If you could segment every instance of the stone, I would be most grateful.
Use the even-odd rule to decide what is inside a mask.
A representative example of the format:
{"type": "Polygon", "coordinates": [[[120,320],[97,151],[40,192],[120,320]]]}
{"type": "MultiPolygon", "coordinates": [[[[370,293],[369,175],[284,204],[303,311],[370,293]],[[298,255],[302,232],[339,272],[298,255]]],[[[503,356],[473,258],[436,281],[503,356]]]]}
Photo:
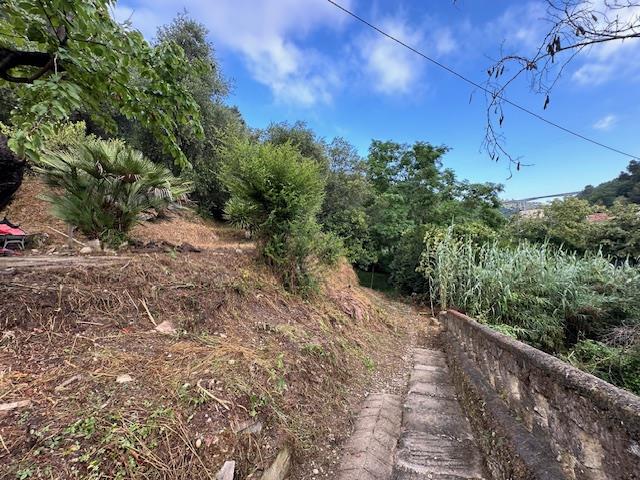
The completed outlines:
{"type": "Polygon", "coordinates": [[[261,480],[282,480],[287,477],[291,464],[291,454],[289,448],[286,446],[280,450],[274,461],[266,471],[262,474],[261,480]]]}
{"type": "Polygon", "coordinates": [[[226,461],[222,467],[216,475],[216,480],[234,480],[235,466],[235,461],[226,461]]]}
{"type": "Polygon", "coordinates": [[[94,251],[100,251],[102,247],[99,239],[95,239],[85,242],[85,245],[89,247],[94,251]]]}
{"type": "Polygon", "coordinates": [[[128,374],[121,374],[117,376],[116,381],[118,383],[128,383],[133,381],[133,378],[128,374]]]}
{"type": "Polygon", "coordinates": [[[247,420],[236,425],[233,429],[234,433],[252,434],[256,434],[261,432],[263,425],[261,421],[247,420]]]}
{"type": "Polygon", "coordinates": [[[84,255],[89,254],[91,254],[93,251],[92,247],[86,246],[80,249],[79,253],[84,255]]]}
{"type": "Polygon", "coordinates": [[[171,321],[166,320],[158,324],[155,328],[155,330],[160,333],[170,335],[175,335],[177,332],[177,330],[171,321]]]}
{"type": "Polygon", "coordinates": [[[71,377],[63,382],[57,386],[53,389],[57,392],[65,389],[72,383],[81,379],[82,375],[78,374],[71,377]]]}
{"type": "Polygon", "coordinates": [[[0,412],[8,412],[15,409],[30,406],[31,404],[31,400],[20,400],[22,401],[17,401],[6,403],[0,404],[0,412]]]}

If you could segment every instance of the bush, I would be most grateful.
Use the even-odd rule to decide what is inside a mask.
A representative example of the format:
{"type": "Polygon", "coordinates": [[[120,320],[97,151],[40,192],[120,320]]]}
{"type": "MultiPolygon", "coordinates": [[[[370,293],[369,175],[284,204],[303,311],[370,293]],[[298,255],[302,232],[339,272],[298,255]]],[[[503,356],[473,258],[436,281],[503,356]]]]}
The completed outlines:
{"type": "Polygon", "coordinates": [[[617,326],[637,323],[640,316],[640,269],[627,264],[613,265],[601,253],[582,257],[545,244],[535,246],[525,242],[513,248],[502,247],[496,241],[477,246],[472,240],[458,238],[450,228],[446,233],[428,237],[420,268],[428,280],[431,298],[443,308],[457,307],[488,323],[509,325],[517,328],[519,338],[548,351],[561,353],[581,338],[600,339],[617,326]]]}
{"type": "Polygon", "coordinates": [[[153,210],[160,211],[172,202],[185,196],[190,190],[190,183],[173,176],[167,168],[154,164],[137,151],[129,148],[122,142],[115,140],[107,141],[91,138],[70,147],[65,151],[50,152],[44,155],[35,170],[42,174],[48,185],[55,189],[47,198],[52,203],[54,214],[66,222],[77,227],[90,238],[98,238],[112,244],[122,240],[130,229],[137,223],[142,212],[153,210]]]}
{"type": "Polygon", "coordinates": [[[640,395],[640,345],[636,345],[629,348],[611,346],[592,340],[583,340],[578,343],[566,357],[567,361],[576,367],[595,375],[609,382],[627,389],[640,395]]]}
{"type": "Polygon", "coordinates": [[[231,195],[225,209],[227,218],[236,225],[251,230],[258,243],[262,256],[282,277],[286,287],[299,292],[306,293],[314,288],[316,281],[315,270],[318,265],[336,260],[340,250],[338,241],[321,232],[316,217],[323,200],[324,182],[318,163],[302,156],[297,148],[289,143],[278,145],[240,141],[227,151],[227,157],[222,168],[221,179],[231,195]]]}
{"type": "Polygon", "coordinates": [[[497,236],[496,231],[480,222],[472,221],[464,223],[455,224],[450,227],[428,224],[419,226],[413,226],[404,232],[396,247],[390,266],[391,274],[390,282],[404,294],[414,293],[423,295],[428,294],[429,288],[426,277],[419,270],[420,263],[426,240],[445,237],[449,227],[454,238],[471,241],[474,245],[478,245],[495,240],[497,236]]]}

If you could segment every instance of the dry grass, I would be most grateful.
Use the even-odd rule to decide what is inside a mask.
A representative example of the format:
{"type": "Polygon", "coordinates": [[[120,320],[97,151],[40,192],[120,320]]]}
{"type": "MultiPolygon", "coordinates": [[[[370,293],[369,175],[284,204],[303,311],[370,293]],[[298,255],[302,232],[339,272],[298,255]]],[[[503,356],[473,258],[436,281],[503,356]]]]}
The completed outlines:
{"type": "MultiPolygon", "coordinates": [[[[189,243],[204,250],[200,253],[132,253],[118,264],[65,262],[41,268],[16,266],[14,275],[0,275],[0,288],[8,301],[0,302],[0,403],[28,399],[31,405],[0,416],[0,478],[118,478],[171,479],[212,478],[225,460],[237,460],[237,478],[257,478],[285,443],[293,447],[295,459],[292,479],[308,478],[310,461],[324,470],[330,479],[336,450],[350,430],[351,414],[372,382],[392,376],[401,367],[408,336],[418,318],[410,308],[359,287],[356,275],[346,263],[331,273],[321,294],[306,302],[282,289],[273,275],[257,261],[253,244],[244,239],[243,232],[186,213],[172,213],[169,219],[137,226],[131,236],[143,242],[189,243]],[[180,331],[169,337],[153,331],[156,324],[170,320],[180,331]],[[258,433],[241,433],[240,426],[260,421],[263,427],[258,433]],[[115,382],[122,373],[134,378],[129,384],[115,382]]],[[[66,239],[46,228],[67,229],[48,214],[48,205],[38,198],[45,187],[35,179],[29,178],[6,214],[30,233],[48,231],[54,244],[66,244],[66,239]]]]}
{"type": "MultiPolygon", "coordinates": [[[[409,308],[359,288],[353,272],[344,264],[329,280],[324,294],[306,302],[284,291],[268,271],[258,265],[251,252],[220,249],[188,254],[162,253],[135,255],[126,265],[68,266],[45,270],[17,269],[15,276],[0,278],[0,287],[12,301],[0,304],[4,338],[0,346],[0,403],[29,398],[33,405],[0,418],[0,464],[9,478],[32,471],[32,478],[98,478],[97,471],[105,478],[211,478],[226,459],[236,459],[239,478],[257,478],[284,443],[294,446],[296,461],[293,478],[305,478],[304,464],[312,458],[328,472],[332,462],[325,448],[336,448],[349,432],[351,413],[369,384],[373,372],[390,375],[397,369],[411,323],[416,320],[409,308]],[[154,333],[154,323],[171,320],[181,332],[176,337],[154,333]],[[259,420],[265,427],[257,434],[238,433],[237,426],[259,420]],[[130,374],[134,382],[119,385],[115,380],[119,374],[130,374]],[[80,375],[65,388],[55,388],[80,375]]],[[[197,223],[188,231],[197,232],[207,225],[197,223]]],[[[172,223],[158,223],[159,228],[173,229],[172,223]]]]}

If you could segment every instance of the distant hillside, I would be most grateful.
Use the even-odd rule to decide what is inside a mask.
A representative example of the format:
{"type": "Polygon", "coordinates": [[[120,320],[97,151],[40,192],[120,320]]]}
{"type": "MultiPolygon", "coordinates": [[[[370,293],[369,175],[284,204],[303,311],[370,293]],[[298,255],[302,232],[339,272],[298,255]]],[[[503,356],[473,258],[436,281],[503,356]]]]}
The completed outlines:
{"type": "Polygon", "coordinates": [[[608,206],[612,205],[617,198],[624,198],[633,203],[640,203],[640,162],[636,160],[631,160],[626,170],[620,173],[618,177],[614,179],[600,184],[596,186],[588,185],[579,196],[593,204],[602,204],[608,206]]]}

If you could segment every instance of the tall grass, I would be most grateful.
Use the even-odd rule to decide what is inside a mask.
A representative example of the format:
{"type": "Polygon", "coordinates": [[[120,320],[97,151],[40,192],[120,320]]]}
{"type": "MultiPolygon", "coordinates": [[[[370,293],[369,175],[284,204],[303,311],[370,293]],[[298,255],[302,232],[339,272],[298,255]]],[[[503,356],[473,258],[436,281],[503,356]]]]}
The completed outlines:
{"type": "Polygon", "coordinates": [[[639,355],[640,348],[636,341],[612,345],[612,335],[618,331],[636,330],[640,328],[640,269],[626,262],[615,264],[600,253],[580,256],[546,244],[536,245],[524,242],[512,248],[502,246],[496,241],[479,246],[468,239],[457,237],[450,228],[446,233],[427,238],[419,269],[427,278],[431,299],[443,308],[455,307],[505,333],[510,334],[548,352],[573,358],[572,352],[580,348],[580,367],[589,369],[588,353],[593,351],[602,360],[602,350],[584,348],[587,341],[620,350],[623,355],[639,355]]]}

